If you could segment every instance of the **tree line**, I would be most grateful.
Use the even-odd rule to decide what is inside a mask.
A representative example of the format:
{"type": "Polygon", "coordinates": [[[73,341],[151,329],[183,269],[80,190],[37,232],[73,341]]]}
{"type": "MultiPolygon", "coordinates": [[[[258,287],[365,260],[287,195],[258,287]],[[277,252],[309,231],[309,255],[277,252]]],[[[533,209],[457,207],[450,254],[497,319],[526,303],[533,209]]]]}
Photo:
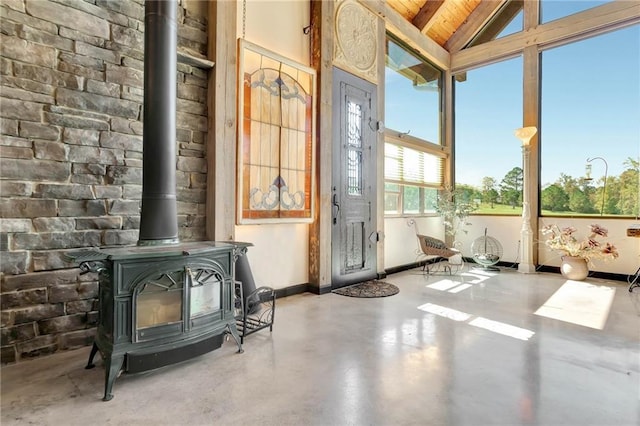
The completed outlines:
{"type": "MultiPolygon", "coordinates": [[[[606,185],[603,177],[595,181],[583,178],[577,178],[561,173],[556,181],[543,187],[540,200],[542,210],[558,213],[567,213],[621,215],[639,215],[640,185],[639,181],[640,169],[640,161],[629,158],[622,163],[626,169],[618,176],[607,176],[606,185]]],[[[480,188],[464,184],[458,184],[455,191],[467,201],[480,201],[483,205],[480,210],[484,211],[493,209],[498,205],[506,205],[515,208],[522,205],[523,171],[521,167],[513,167],[499,182],[496,178],[487,176],[482,179],[480,188]]]]}

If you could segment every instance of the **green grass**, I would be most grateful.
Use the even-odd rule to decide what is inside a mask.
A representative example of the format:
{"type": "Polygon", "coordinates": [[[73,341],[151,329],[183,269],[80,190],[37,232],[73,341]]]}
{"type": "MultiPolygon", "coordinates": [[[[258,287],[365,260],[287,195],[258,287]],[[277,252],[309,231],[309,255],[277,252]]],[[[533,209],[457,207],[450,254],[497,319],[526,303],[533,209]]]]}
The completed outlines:
{"type": "MultiPolygon", "coordinates": [[[[471,213],[473,214],[494,215],[509,215],[522,216],[522,206],[515,206],[515,208],[509,205],[495,204],[492,209],[489,203],[481,203],[478,209],[471,213]]],[[[590,213],[579,213],[571,211],[558,211],[542,210],[541,216],[557,216],[561,217],[565,216],[570,217],[590,217],[599,216],[598,214],[590,213]]],[[[630,216],[618,215],[604,215],[610,217],[628,217],[630,216]]]]}
{"type": "Polygon", "coordinates": [[[471,214],[477,214],[500,215],[513,215],[522,216],[522,206],[517,206],[513,207],[508,205],[496,204],[491,208],[490,204],[481,203],[478,209],[471,214]]]}

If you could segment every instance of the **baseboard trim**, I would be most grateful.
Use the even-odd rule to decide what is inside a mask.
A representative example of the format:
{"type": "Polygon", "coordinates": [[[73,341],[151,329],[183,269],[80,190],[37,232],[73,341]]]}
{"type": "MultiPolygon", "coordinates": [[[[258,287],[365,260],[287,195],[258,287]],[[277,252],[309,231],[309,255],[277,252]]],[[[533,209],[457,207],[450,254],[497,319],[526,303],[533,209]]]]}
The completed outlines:
{"type": "MultiPolygon", "coordinates": [[[[308,283],[303,284],[299,284],[286,287],[275,290],[276,298],[282,298],[308,292],[317,295],[322,295],[330,293],[332,289],[330,285],[321,287],[314,286],[308,283]]],[[[441,260],[441,258],[434,258],[428,260],[397,266],[385,269],[384,272],[378,273],[378,279],[383,279],[390,275],[424,266],[426,264],[434,263],[441,260]]],[[[628,282],[628,275],[595,271],[589,271],[589,277],[618,281],[628,282]]],[[[560,268],[558,267],[544,265],[540,265],[536,268],[536,272],[548,272],[560,274],[560,268]]],[[[511,262],[504,262],[500,261],[496,266],[513,269],[517,270],[518,264],[511,262]]],[[[470,264],[475,264],[471,258],[465,258],[464,261],[470,264]]],[[[483,267],[478,263],[478,267],[483,267]]]]}
{"type": "MultiPolygon", "coordinates": [[[[618,281],[628,282],[628,275],[624,274],[602,272],[596,271],[589,271],[588,277],[604,279],[618,281]]],[[[560,274],[560,268],[552,266],[544,265],[538,265],[536,268],[536,272],[547,272],[560,274]]],[[[519,264],[512,262],[505,262],[499,261],[496,266],[517,270],[519,264]]],[[[465,261],[469,263],[476,263],[470,258],[465,258],[465,261]]],[[[482,266],[478,264],[478,268],[482,266]]]]}
{"type": "Polygon", "coordinates": [[[331,292],[331,286],[325,286],[319,288],[309,283],[305,283],[303,284],[299,284],[286,287],[275,290],[276,298],[282,298],[308,292],[313,294],[320,295],[326,294],[331,292]]]}
{"type": "MultiPolygon", "coordinates": [[[[612,273],[595,271],[590,270],[587,278],[597,278],[609,280],[620,281],[627,283],[629,275],[625,274],[612,273]]],[[[535,269],[539,272],[548,272],[560,274],[560,267],[551,266],[545,265],[540,265],[535,269]]]]}
{"type": "Polygon", "coordinates": [[[385,276],[417,268],[422,267],[426,264],[436,263],[444,258],[435,257],[431,259],[415,262],[408,264],[401,265],[385,269],[385,276]]]}
{"type": "Polygon", "coordinates": [[[320,287],[314,286],[308,283],[307,287],[307,291],[313,294],[320,295],[322,295],[330,293],[332,289],[331,285],[320,287]]]}
{"type": "Polygon", "coordinates": [[[284,288],[277,289],[275,290],[276,298],[281,298],[290,296],[307,292],[309,291],[309,283],[304,283],[306,284],[301,284],[289,286],[284,288]]]}

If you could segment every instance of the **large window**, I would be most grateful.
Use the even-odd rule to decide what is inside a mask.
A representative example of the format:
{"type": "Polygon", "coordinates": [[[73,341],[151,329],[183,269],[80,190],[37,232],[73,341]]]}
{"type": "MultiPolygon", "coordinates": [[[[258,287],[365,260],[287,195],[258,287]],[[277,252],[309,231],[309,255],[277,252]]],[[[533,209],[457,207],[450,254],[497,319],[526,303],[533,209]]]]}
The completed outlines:
{"type": "Polygon", "coordinates": [[[541,22],[545,23],[593,8],[612,1],[613,0],[540,0],[540,8],[541,22]]]}
{"type": "Polygon", "coordinates": [[[640,26],[631,27],[542,52],[541,139],[542,153],[541,182],[542,186],[541,203],[542,215],[597,215],[640,216],[639,198],[640,122],[640,26]]]}
{"type": "Polygon", "coordinates": [[[466,72],[463,76],[456,78],[455,89],[455,180],[457,190],[462,191],[470,202],[472,200],[479,206],[475,213],[497,214],[521,214],[523,177],[521,143],[514,137],[514,130],[522,126],[522,57],[513,59],[466,72]]]}
{"type": "Polygon", "coordinates": [[[385,78],[385,214],[421,214],[434,212],[438,189],[442,188],[444,164],[446,157],[446,150],[441,143],[441,112],[442,72],[415,53],[410,51],[392,38],[387,38],[385,78]]]}

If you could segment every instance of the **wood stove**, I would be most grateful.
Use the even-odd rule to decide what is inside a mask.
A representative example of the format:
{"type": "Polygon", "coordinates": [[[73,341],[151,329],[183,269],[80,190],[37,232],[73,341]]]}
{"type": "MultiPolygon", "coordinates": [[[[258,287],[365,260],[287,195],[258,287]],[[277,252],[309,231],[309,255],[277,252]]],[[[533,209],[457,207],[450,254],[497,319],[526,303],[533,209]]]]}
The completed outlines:
{"type": "Polygon", "coordinates": [[[180,243],[178,237],[176,195],[176,146],[177,0],[147,0],[145,4],[145,33],[142,203],[139,240],[136,247],[107,248],[78,251],[67,255],[79,263],[82,272],[97,272],[99,276],[99,317],[96,336],[86,368],[92,368],[95,355],[99,350],[105,361],[105,385],[104,400],[113,399],[113,384],[120,371],[139,372],[182,361],[218,348],[227,332],[233,336],[241,353],[242,349],[234,315],[234,292],[235,260],[247,251],[248,243],[203,241],[180,243]]]}
{"type": "Polygon", "coordinates": [[[99,293],[100,313],[95,339],[86,368],[94,368],[93,359],[99,350],[105,361],[105,402],[113,398],[113,384],[120,371],[135,373],[183,361],[219,348],[222,344],[224,335],[228,333],[234,337],[239,353],[243,351],[237,330],[234,312],[234,267],[237,257],[243,255],[250,244],[234,242],[194,242],[175,245],[87,250],[73,254],[84,272],[98,272],[100,287],[99,293]]]}

